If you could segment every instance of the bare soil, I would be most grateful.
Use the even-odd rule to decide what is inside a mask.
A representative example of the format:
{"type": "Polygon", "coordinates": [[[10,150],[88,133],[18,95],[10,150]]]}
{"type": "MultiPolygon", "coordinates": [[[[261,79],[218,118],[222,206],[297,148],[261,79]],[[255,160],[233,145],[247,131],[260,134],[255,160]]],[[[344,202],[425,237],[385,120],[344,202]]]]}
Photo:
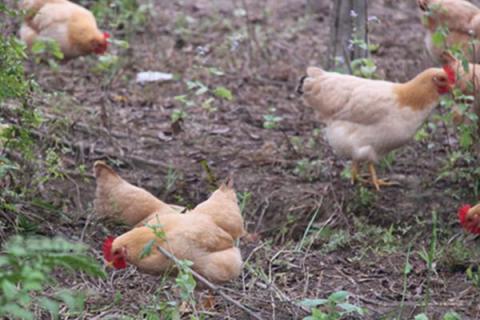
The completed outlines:
{"type": "MultiPolygon", "coordinates": [[[[353,186],[342,173],[349,163],[335,156],[322,137],[320,124],[295,93],[297,82],[309,65],[325,65],[329,38],[331,1],[320,1],[316,12],[309,9],[305,0],[247,1],[246,16],[242,15],[243,1],[168,1],[158,0],[147,26],[129,36],[130,50],[121,52],[122,68],[111,77],[91,71],[97,60],[91,57],[68,62],[57,73],[45,66],[29,66],[48,95],[39,105],[56,129],[45,133],[44,140],[55,140],[69,149],[62,160],[72,173],[62,186],[51,193],[51,202],[64,207],[64,218],[44,223],[43,232],[86,242],[101,261],[100,244],[107,234],[120,234],[125,228],[97,222],[92,207],[95,182],[90,173],[94,160],[108,159],[128,181],[147,189],[165,201],[191,206],[205,199],[220,180],[233,172],[237,190],[242,195],[250,194],[243,213],[250,234],[239,243],[246,263],[241,277],[225,286],[227,293],[266,319],[301,319],[308,314],[296,303],[307,298],[324,298],[337,290],[348,290],[352,295],[350,302],[368,309],[364,319],[411,319],[426,309],[432,319],[438,319],[449,310],[454,310],[467,319],[480,319],[478,290],[466,280],[465,269],[479,258],[474,254],[459,263],[451,247],[460,241],[466,248],[478,249],[478,244],[464,234],[457,222],[456,211],[460,204],[476,200],[476,179],[461,174],[468,169],[461,160],[448,168],[450,155],[459,148],[455,130],[432,116],[428,139],[414,142],[397,151],[391,161],[380,168],[380,174],[401,182],[401,186],[375,191],[369,186],[353,186]],[[211,88],[224,85],[235,95],[232,101],[215,98],[210,111],[202,105],[211,93],[196,96],[186,85],[186,80],[197,80],[211,88]],[[431,273],[419,253],[431,243],[434,211],[438,217],[438,258],[431,273]],[[178,78],[174,81],[141,85],[135,83],[136,72],[149,70],[173,73],[178,78]],[[184,108],[187,115],[181,123],[172,124],[171,114],[184,106],[175,96],[188,95],[192,105],[184,108]],[[274,129],[264,129],[265,114],[282,117],[274,129]],[[407,257],[413,270],[404,278],[407,257]],[[225,75],[215,76],[208,68],[221,69],[225,75]],[[78,175],[78,165],[84,165],[88,174],[78,175]],[[207,164],[212,173],[208,175],[203,164],[207,164]]],[[[369,14],[380,20],[370,24],[371,42],[381,46],[374,56],[380,77],[393,81],[405,81],[432,64],[425,52],[423,43],[424,33],[414,1],[371,0],[369,14]]],[[[124,271],[110,271],[107,280],[88,279],[80,275],[61,277],[60,284],[88,291],[87,309],[81,319],[118,319],[125,315],[140,319],[147,306],[154,309],[158,302],[179,299],[172,282],[139,273],[132,267],[124,271]]],[[[197,290],[198,310],[213,319],[249,319],[248,315],[214,294],[215,307],[209,309],[202,303],[209,294],[206,290],[197,290]]],[[[125,30],[110,30],[119,40],[126,37],[125,30]]],[[[437,115],[447,112],[439,107],[437,115]]],[[[190,311],[184,308],[186,319],[190,311]]]]}

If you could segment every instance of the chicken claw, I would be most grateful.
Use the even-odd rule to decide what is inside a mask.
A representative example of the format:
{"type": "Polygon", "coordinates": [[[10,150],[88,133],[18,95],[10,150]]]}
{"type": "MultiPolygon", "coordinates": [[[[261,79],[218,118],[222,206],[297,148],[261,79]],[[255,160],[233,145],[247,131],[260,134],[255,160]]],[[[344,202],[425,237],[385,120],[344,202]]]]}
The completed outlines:
{"type": "Polygon", "coordinates": [[[377,191],[380,191],[380,187],[383,186],[387,187],[388,186],[397,186],[400,184],[397,182],[390,182],[385,180],[379,179],[378,178],[375,167],[373,163],[369,163],[369,170],[371,175],[372,183],[375,187],[377,191]]]}
{"type": "Polygon", "coordinates": [[[359,166],[358,162],[354,161],[352,161],[351,168],[351,181],[352,185],[356,183],[356,182],[360,182],[364,183],[368,181],[367,180],[360,176],[359,173],[359,166]]]}

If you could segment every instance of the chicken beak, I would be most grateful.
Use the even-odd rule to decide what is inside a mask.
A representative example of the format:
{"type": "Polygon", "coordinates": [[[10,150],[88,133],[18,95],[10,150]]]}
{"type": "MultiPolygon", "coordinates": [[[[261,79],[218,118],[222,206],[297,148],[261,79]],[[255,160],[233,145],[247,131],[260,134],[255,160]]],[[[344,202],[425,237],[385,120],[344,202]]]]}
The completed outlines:
{"type": "Polygon", "coordinates": [[[113,260],[111,261],[106,261],[105,265],[106,265],[107,268],[114,268],[114,264],[113,260]]]}

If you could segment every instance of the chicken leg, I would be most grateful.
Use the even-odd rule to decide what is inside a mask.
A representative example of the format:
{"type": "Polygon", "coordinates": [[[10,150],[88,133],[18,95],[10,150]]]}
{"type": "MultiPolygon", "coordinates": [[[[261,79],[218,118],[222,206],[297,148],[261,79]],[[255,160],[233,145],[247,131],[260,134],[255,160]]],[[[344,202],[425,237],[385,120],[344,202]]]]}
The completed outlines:
{"type": "Polygon", "coordinates": [[[380,179],[378,179],[374,163],[370,162],[369,165],[368,165],[372,181],[372,183],[375,187],[377,191],[380,191],[380,187],[383,186],[389,186],[398,185],[398,183],[392,182],[388,182],[384,180],[380,179]]]}
{"type": "Polygon", "coordinates": [[[359,164],[357,161],[353,160],[352,159],[351,170],[351,181],[352,185],[356,183],[357,182],[362,182],[362,183],[366,182],[366,180],[360,176],[359,172],[360,172],[359,164]]]}

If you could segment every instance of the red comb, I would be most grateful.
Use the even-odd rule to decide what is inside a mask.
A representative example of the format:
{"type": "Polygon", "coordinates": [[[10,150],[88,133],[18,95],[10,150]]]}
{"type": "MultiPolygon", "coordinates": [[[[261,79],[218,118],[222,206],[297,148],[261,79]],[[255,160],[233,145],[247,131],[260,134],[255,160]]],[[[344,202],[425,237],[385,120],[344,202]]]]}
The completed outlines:
{"type": "Polygon", "coordinates": [[[450,65],[446,64],[443,67],[443,69],[447,75],[448,79],[450,85],[454,85],[456,81],[456,74],[454,69],[450,65]]]}
{"type": "Polygon", "coordinates": [[[106,40],[112,37],[111,36],[108,32],[107,32],[103,32],[103,35],[106,40]]]}
{"type": "Polygon", "coordinates": [[[115,238],[116,237],[110,236],[108,237],[107,237],[103,244],[103,249],[102,247],[104,259],[108,262],[110,262],[113,260],[112,247],[113,242],[115,238]]]}
{"type": "Polygon", "coordinates": [[[471,207],[470,205],[463,205],[458,211],[458,218],[459,216],[460,223],[465,230],[471,233],[476,234],[480,234],[480,225],[478,219],[472,220],[467,219],[467,214],[471,207]]]}

